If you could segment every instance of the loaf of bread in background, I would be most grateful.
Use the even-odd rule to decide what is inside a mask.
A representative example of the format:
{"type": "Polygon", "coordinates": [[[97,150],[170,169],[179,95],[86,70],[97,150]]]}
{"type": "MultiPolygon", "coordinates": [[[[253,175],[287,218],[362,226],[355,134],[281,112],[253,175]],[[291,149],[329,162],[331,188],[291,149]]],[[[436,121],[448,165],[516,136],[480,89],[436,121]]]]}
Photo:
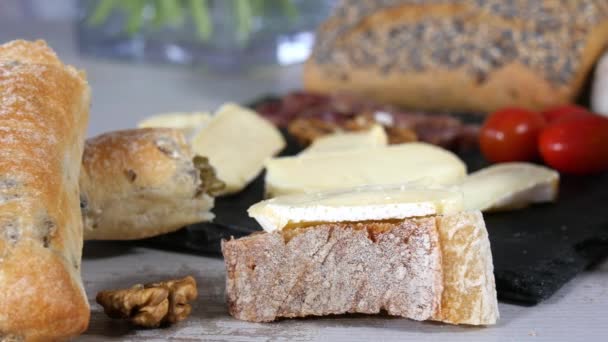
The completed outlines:
{"type": "Polygon", "coordinates": [[[332,16],[319,28],[313,53],[304,69],[305,89],[323,92],[349,91],[383,102],[420,110],[442,110],[466,112],[488,112],[507,106],[519,106],[536,110],[573,101],[581,89],[586,78],[608,41],[608,1],[600,0],[558,1],[550,0],[369,0],[365,1],[341,1],[332,16]]]}
{"type": "Polygon", "coordinates": [[[90,91],[84,73],[62,63],[51,49],[43,42],[13,41],[0,46],[0,340],[50,341],[63,340],[80,334],[87,328],[90,312],[80,273],[83,238],[79,202],[79,189],[78,182],[90,101],[90,91]]]}
{"type": "Polygon", "coordinates": [[[86,141],[80,177],[81,195],[81,205],[84,222],[84,240],[121,240],[140,239],[170,232],[190,224],[211,220],[214,216],[210,211],[214,203],[214,199],[210,194],[222,188],[209,164],[202,157],[195,157],[182,132],[176,129],[162,128],[143,128],[106,133],[86,141]]]}

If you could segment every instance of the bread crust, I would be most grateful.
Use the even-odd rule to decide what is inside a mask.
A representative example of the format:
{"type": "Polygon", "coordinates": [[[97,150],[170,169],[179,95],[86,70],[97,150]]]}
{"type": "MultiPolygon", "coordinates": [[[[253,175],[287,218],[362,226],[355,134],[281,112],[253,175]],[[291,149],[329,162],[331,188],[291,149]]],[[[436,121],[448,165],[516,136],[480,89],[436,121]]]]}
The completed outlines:
{"type": "Polygon", "coordinates": [[[213,198],[200,190],[201,184],[200,172],[193,163],[193,154],[182,132],[178,130],[165,128],[142,128],[107,133],[87,140],[82,161],[82,171],[80,175],[81,201],[84,223],[84,240],[124,240],[145,238],[174,231],[189,224],[210,220],[214,217],[210,210],[214,203],[213,198]]]}
{"type": "Polygon", "coordinates": [[[499,0],[485,0],[481,2],[436,0],[423,3],[413,0],[392,1],[389,5],[385,0],[366,1],[367,7],[346,2],[319,30],[315,48],[304,69],[304,83],[306,89],[323,92],[348,91],[367,96],[379,101],[421,110],[444,110],[486,113],[508,106],[517,106],[537,110],[574,101],[586,78],[608,41],[608,5],[601,0],[585,0],[564,4],[549,1],[523,0],[506,4],[499,0]],[[512,17],[509,11],[515,11],[518,16],[512,17]]]}
{"type": "Polygon", "coordinates": [[[442,252],[443,290],[441,305],[441,311],[432,319],[453,324],[490,325],[497,323],[499,315],[493,268],[493,262],[489,239],[482,214],[479,210],[437,217],[437,224],[442,252]]]}
{"type": "Polygon", "coordinates": [[[80,275],[82,244],[82,220],[80,215],[78,178],[88,118],[90,92],[84,73],[63,64],[44,42],[14,41],[0,46],[0,337],[21,339],[29,341],[48,341],[61,340],[78,335],[86,329],[89,319],[89,307],[80,275]]]}

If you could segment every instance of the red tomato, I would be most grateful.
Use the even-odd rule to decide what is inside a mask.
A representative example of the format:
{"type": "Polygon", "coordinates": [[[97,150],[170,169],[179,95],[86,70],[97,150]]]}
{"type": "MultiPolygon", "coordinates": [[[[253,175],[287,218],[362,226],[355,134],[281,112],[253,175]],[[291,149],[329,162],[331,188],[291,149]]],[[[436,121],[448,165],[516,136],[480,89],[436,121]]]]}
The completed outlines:
{"type": "Polygon", "coordinates": [[[545,120],[541,114],[518,108],[508,108],[495,112],[489,116],[482,127],[480,134],[480,148],[485,158],[493,162],[526,161],[530,161],[538,158],[538,137],[545,124],[545,120]]]}
{"type": "Polygon", "coordinates": [[[590,115],[582,117],[555,123],[546,128],[540,136],[539,145],[541,154],[545,162],[550,166],[564,173],[581,174],[586,174],[595,173],[608,170],[608,119],[595,115],[590,115]]]}
{"type": "Polygon", "coordinates": [[[551,124],[562,119],[566,117],[577,117],[586,115],[590,114],[589,110],[583,107],[576,105],[564,105],[562,106],[554,107],[546,110],[541,113],[545,119],[547,123],[551,124]]]}

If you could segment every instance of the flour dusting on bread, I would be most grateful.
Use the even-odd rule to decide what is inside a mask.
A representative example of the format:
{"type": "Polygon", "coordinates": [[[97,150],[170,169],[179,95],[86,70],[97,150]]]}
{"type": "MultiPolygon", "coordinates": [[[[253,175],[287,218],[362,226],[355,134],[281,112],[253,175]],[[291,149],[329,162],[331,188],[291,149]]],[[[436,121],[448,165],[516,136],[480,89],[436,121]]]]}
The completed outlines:
{"type": "Polygon", "coordinates": [[[0,46],[0,138],[2,145],[0,152],[0,231],[4,232],[0,237],[0,333],[28,340],[58,340],[75,336],[86,329],[89,317],[89,307],[80,275],[80,267],[82,248],[82,222],[78,202],[78,177],[88,117],[90,93],[84,74],[62,64],[52,50],[43,42],[14,41],[0,46]]]}

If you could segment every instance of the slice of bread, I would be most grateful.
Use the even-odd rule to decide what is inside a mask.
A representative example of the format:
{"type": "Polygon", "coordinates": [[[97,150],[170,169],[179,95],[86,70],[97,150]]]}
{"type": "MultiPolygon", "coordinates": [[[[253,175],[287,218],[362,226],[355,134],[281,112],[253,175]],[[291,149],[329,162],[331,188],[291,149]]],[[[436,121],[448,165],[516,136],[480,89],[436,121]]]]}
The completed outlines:
{"type": "Polygon", "coordinates": [[[222,245],[227,271],[227,295],[230,313],[236,318],[256,322],[267,322],[283,317],[298,317],[350,313],[386,313],[418,320],[435,320],[455,324],[486,325],[497,323],[498,313],[491,249],[483,217],[480,211],[463,211],[463,194],[453,190],[428,187],[421,183],[384,186],[369,186],[307,194],[282,196],[260,202],[249,209],[249,214],[257,220],[266,232],[235,240],[224,241],[222,245]]]}
{"type": "Polygon", "coordinates": [[[269,322],[281,317],[298,317],[350,313],[378,313],[383,310],[390,314],[420,320],[432,319],[440,310],[442,290],[442,277],[441,254],[435,218],[422,218],[392,222],[348,223],[329,223],[285,230],[281,232],[257,234],[237,240],[223,242],[223,249],[227,270],[227,295],[230,314],[239,319],[257,322],[269,322]]]}
{"type": "Polygon", "coordinates": [[[419,320],[435,320],[455,324],[486,325],[495,324],[499,317],[489,240],[481,212],[476,211],[451,214],[394,220],[328,223],[313,223],[288,227],[278,231],[253,234],[244,238],[224,241],[222,245],[227,271],[227,298],[231,315],[239,319],[256,322],[268,322],[283,317],[298,317],[350,313],[378,313],[384,311],[389,314],[419,320]]]}

